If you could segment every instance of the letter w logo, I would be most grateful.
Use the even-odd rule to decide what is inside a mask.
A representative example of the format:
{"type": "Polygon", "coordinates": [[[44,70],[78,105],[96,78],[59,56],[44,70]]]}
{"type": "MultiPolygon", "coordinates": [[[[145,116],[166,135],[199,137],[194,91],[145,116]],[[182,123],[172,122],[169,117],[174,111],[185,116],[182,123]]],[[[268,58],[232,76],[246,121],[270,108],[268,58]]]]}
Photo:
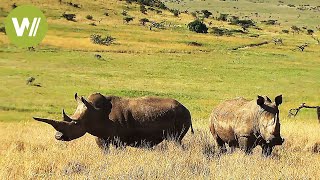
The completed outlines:
{"type": "Polygon", "coordinates": [[[37,31],[39,26],[39,24],[41,20],[41,18],[34,18],[31,26],[30,31],[29,28],[30,23],[28,18],[23,18],[21,25],[19,25],[17,18],[12,18],[12,20],[17,36],[22,37],[26,28],[29,32],[28,36],[36,36],[37,31]]]}

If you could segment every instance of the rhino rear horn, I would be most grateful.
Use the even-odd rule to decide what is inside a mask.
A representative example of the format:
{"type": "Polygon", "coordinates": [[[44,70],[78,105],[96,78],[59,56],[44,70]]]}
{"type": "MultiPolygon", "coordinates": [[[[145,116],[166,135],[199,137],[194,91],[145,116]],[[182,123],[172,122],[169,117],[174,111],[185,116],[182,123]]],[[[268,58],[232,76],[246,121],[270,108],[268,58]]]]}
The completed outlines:
{"type": "Polygon", "coordinates": [[[43,122],[44,122],[51,125],[58,131],[62,131],[62,129],[66,126],[66,122],[53,120],[49,119],[47,119],[34,117],[32,118],[38,121],[43,122]]]}
{"type": "Polygon", "coordinates": [[[71,122],[72,120],[65,112],[64,108],[62,112],[63,114],[63,119],[64,121],[71,122]]]}
{"type": "Polygon", "coordinates": [[[86,100],[84,99],[86,98],[81,97],[81,100],[85,106],[89,109],[96,109],[93,105],[86,100]]]}

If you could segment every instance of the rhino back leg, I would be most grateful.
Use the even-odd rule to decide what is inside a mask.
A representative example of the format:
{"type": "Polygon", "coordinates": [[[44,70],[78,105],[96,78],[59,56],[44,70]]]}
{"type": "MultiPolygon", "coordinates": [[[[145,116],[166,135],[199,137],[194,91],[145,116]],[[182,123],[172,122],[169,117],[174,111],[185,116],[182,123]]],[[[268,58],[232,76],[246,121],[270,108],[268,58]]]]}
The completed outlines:
{"type": "Polygon", "coordinates": [[[222,154],[227,152],[226,143],[217,135],[216,134],[216,138],[215,138],[217,146],[218,146],[220,152],[218,152],[222,154]]]}
{"type": "Polygon", "coordinates": [[[102,138],[96,137],[95,140],[99,148],[103,150],[104,152],[108,152],[110,144],[110,142],[109,141],[102,138]]]}

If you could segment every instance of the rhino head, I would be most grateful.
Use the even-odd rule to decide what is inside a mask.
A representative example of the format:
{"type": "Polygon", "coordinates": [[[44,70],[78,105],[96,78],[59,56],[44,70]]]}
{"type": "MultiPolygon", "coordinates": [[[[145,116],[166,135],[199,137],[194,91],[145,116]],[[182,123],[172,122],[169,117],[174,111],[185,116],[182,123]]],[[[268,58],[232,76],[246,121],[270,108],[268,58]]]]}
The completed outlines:
{"type": "Polygon", "coordinates": [[[66,141],[70,141],[74,139],[78,138],[82,136],[88,132],[86,124],[90,121],[94,121],[95,119],[99,119],[99,115],[101,115],[101,111],[100,109],[95,107],[92,103],[88,102],[85,98],[81,97],[80,99],[77,94],[77,92],[74,97],[78,104],[77,108],[74,114],[70,117],[66,114],[64,110],[62,112],[63,116],[63,120],[61,121],[54,120],[35,117],[33,117],[36,121],[44,122],[53,126],[57,131],[55,135],[56,140],[66,141]]]}
{"type": "Polygon", "coordinates": [[[280,135],[280,128],[279,111],[278,107],[282,102],[282,95],[278,95],[280,96],[275,97],[275,101],[273,103],[267,96],[263,97],[262,96],[258,96],[257,101],[257,103],[260,107],[258,118],[258,123],[260,134],[265,141],[268,146],[281,145],[283,144],[284,140],[280,135]]]}

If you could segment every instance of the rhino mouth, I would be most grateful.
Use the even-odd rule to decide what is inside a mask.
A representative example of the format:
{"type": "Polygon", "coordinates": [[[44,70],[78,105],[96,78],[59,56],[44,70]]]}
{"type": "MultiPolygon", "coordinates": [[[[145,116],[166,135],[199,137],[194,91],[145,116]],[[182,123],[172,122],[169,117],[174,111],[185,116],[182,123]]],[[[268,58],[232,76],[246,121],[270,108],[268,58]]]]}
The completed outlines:
{"type": "Polygon", "coordinates": [[[276,145],[282,145],[284,143],[285,139],[281,137],[277,137],[279,138],[275,138],[270,141],[266,141],[267,144],[272,144],[273,146],[276,145]]]}
{"type": "Polygon", "coordinates": [[[57,131],[55,135],[55,137],[57,140],[64,141],[71,141],[71,139],[66,136],[61,132],[57,131]]]}

